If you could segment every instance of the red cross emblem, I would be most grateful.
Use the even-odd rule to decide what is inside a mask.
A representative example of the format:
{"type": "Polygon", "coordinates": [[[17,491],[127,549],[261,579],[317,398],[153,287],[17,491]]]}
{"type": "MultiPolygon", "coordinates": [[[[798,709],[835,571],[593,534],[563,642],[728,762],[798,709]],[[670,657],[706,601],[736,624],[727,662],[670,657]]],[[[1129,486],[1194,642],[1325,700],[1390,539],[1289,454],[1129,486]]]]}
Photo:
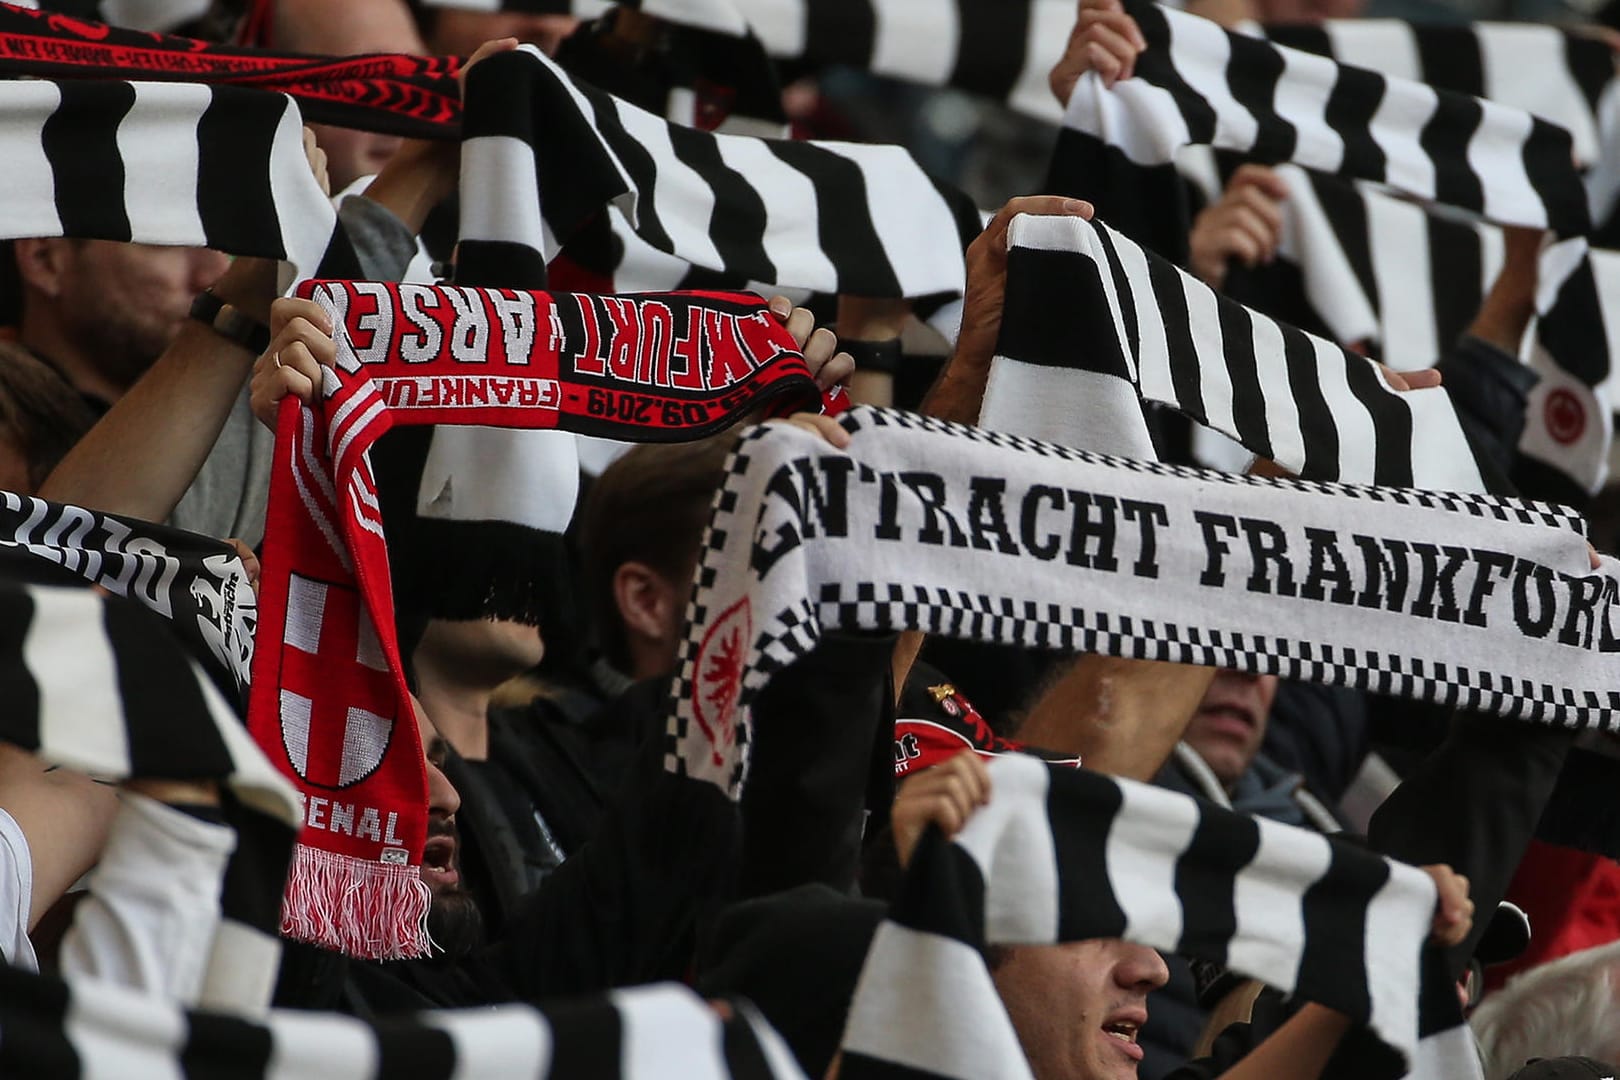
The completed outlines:
{"type": "Polygon", "coordinates": [[[398,706],[397,690],[358,590],[293,574],[290,581],[282,656],[279,708],[284,749],[295,772],[313,786],[336,789],[348,788],[371,775],[381,763],[389,743],[398,706]]]}

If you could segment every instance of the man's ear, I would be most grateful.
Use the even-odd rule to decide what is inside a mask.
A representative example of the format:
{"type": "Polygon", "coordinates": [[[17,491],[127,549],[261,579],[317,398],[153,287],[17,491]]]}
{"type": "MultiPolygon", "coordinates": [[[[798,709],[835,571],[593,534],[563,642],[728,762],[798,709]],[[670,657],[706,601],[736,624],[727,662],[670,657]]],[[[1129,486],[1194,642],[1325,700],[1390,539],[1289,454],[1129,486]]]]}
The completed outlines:
{"type": "Polygon", "coordinates": [[[628,636],[653,641],[662,641],[669,636],[674,606],[677,602],[675,591],[664,577],[649,565],[638,561],[627,561],[614,570],[613,587],[615,603],[628,636]]]}
{"type": "Polygon", "coordinates": [[[19,277],[26,290],[33,290],[53,299],[60,297],[69,255],[69,241],[62,238],[18,238],[13,244],[19,277]]]}

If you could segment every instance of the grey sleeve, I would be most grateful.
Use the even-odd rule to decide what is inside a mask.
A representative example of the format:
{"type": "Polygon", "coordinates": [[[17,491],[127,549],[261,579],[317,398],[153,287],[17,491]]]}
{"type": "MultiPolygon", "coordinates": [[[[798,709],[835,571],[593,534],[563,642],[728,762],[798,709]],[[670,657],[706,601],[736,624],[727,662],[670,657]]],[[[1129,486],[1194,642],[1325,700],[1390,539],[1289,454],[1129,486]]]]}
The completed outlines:
{"type": "MultiPolygon", "coordinates": [[[[213,449],[167,522],[181,529],[217,538],[238,537],[257,549],[263,536],[274,435],[255,421],[250,408],[248,385],[244,385],[213,449]]],[[[367,279],[391,281],[400,280],[419,251],[416,237],[393,212],[360,193],[343,197],[337,209],[367,279]]]]}
{"type": "Polygon", "coordinates": [[[338,216],[349,237],[365,277],[371,280],[396,281],[402,278],[409,264],[418,251],[417,239],[414,233],[391,211],[362,194],[354,194],[343,198],[338,205],[338,216]]]}

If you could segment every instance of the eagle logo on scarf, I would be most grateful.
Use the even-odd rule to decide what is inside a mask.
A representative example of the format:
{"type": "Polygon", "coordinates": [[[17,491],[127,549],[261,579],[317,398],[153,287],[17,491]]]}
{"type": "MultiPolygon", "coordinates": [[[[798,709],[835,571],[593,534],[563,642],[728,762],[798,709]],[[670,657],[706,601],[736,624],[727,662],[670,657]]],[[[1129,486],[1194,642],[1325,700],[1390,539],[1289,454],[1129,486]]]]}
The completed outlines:
{"type": "Polygon", "coordinates": [[[706,633],[696,658],[693,688],[693,709],[699,726],[712,748],[713,763],[719,767],[723,762],[722,750],[734,743],[736,733],[730,722],[740,690],[744,659],[751,639],[751,611],[748,598],[744,597],[725,611],[706,633]]]}
{"type": "Polygon", "coordinates": [[[256,599],[235,555],[216,554],[207,556],[202,561],[203,571],[191,580],[189,592],[197,607],[196,616],[199,632],[213,654],[236,678],[239,685],[247,685],[250,680],[257,615],[256,599]]]}

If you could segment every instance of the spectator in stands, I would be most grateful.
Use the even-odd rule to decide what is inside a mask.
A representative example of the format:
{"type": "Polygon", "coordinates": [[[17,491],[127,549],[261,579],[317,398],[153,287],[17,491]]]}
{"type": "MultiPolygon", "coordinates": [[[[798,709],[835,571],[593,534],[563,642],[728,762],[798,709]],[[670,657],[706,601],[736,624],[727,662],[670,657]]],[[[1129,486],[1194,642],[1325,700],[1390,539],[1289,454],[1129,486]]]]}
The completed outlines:
{"type": "MultiPolygon", "coordinates": [[[[54,367],[105,415],[52,470],[39,492],[46,498],[151,521],[163,521],[202,535],[239,538],[252,547],[262,539],[273,440],[253,420],[245,385],[254,353],[244,337],[229,337],[201,318],[186,318],[197,293],[206,287],[226,312],[262,325],[279,287],[275,260],[239,257],[227,267],[223,256],[198,249],[164,248],[53,238],[15,242],[22,297],[20,342],[54,367]],[[186,423],[175,424],[175,403],[187,403],[186,423]]],[[[326,190],[325,157],[306,128],[303,142],[312,172],[326,190]]]]}
{"type": "MultiPolygon", "coordinates": [[[[228,263],[221,254],[199,248],[165,247],[52,237],[16,240],[13,246],[22,291],[18,343],[56,371],[98,417],[110,411],[185,333],[206,334],[188,328],[187,313],[199,293],[222,282],[228,263]]],[[[256,543],[261,532],[268,481],[270,441],[255,434],[244,399],[224,421],[188,497],[162,513],[137,515],[160,521],[172,510],[172,524],[216,536],[238,535],[256,543]]],[[[83,492],[45,489],[47,496],[72,502],[83,492]]],[[[82,501],[99,509],[125,509],[90,497],[82,501]]],[[[234,282],[259,260],[243,260],[234,282]]]]}
{"type": "Polygon", "coordinates": [[[174,339],[196,295],[216,282],[229,264],[225,256],[202,248],[168,247],[53,237],[14,241],[22,295],[18,340],[25,348],[52,367],[100,414],[127,391],[174,339]]]}
{"type": "Polygon", "coordinates": [[[1261,751],[1279,685],[1278,677],[1222,669],[1215,677],[1171,760],[1155,779],[1158,785],[1200,797],[1238,811],[1324,832],[1338,832],[1340,825],[1327,805],[1305,788],[1303,778],[1271,762],[1261,751]]]}
{"type": "Polygon", "coordinates": [[[700,542],[734,437],[724,434],[696,442],[672,445],[651,444],[634,447],[611,464],[592,485],[580,516],[580,544],[585,560],[586,589],[599,649],[610,666],[635,681],[672,673],[699,554],[700,542]]]}

